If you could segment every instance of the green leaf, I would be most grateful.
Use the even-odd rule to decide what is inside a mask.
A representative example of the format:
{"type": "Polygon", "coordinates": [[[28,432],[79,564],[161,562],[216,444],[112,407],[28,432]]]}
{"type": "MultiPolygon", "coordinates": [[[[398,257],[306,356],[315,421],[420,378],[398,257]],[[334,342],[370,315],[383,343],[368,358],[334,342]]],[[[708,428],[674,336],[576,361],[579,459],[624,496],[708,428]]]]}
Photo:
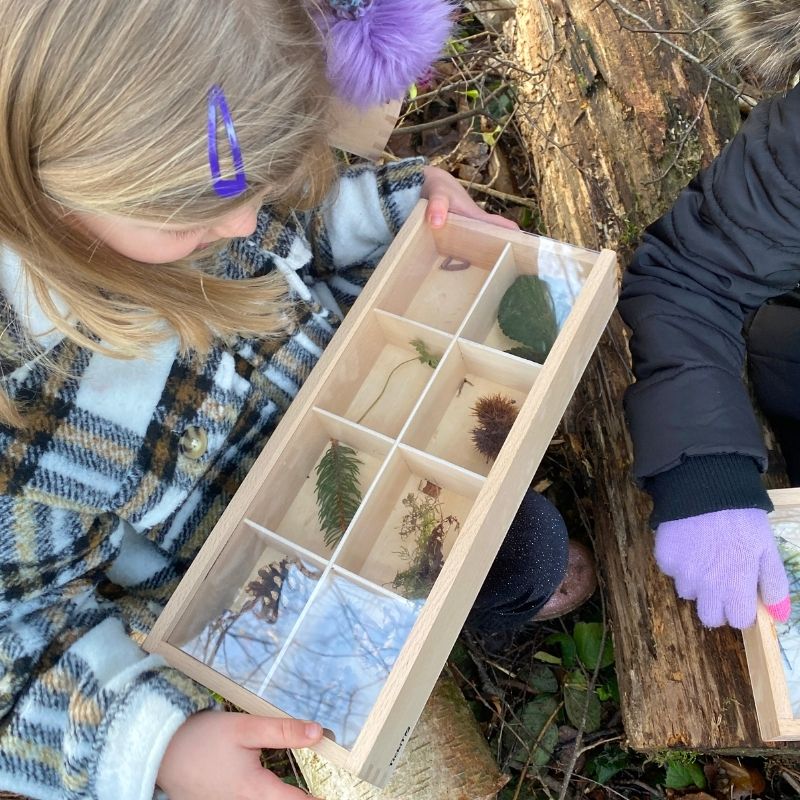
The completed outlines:
{"type": "Polygon", "coordinates": [[[544,644],[558,644],[561,649],[563,666],[567,669],[571,669],[575,666],[576,660],[576,645],[574,639],[566,633],[553,633],[544,640],[544,644]]]}
{"type": "Polygon", "coordinates": [[[564,702],[566,715],[572,725],[577,728],[583,727],[586,732],[596,731],[600,726],[602,709],[599,699],[593,691],[589,692],[585,675],[579,669],[568,674],[563,686],[564,702]]]}
{"type": "Polygon", "coordinates": [[[603,624],[595,622],[577,622],[574,628],[573,634],[579,660],[587,670],[593,671],[599,659],[601,669],[613,663],[614,659],[613,645],[610,634],[606,635],[601,654],[601,644],[603,640],[603,624]]]}
{"type": "Polygon", "coordinates": [[[527,684],[537,692],[546,693],[553,693],[558,691],[558,681],[552,670],[543,664],[533,664],[529,672],[527,678],[527,684]]]}
{"type": "Polygon", "coordinates": [[[497,140],[497,136],[501,133],[502,129],[500,125],[497,125],[493,131],[489,132],[482,132],[481,136],[484,142],[487,146],[492,147],[496,144],[497,140]]]}
{"type": "Polygon", "coordinates": [[[409,88],[407,94],[410,101],[415,100],[418,95],[418,88],[416,83],[412,83],[409,88]]]}
{"type": "Polygon", "coordinates": [[[597,693],[600,700],[603,701],[611,700],[618,705],[620,704],[620,696],[618,682],[615,674],[605,683],[597,687],[597,693]]]}
{"type": "Polygon", "coordinates": [[[605,784],[615,775],[629,766],[629,758],[628,753],[620,749],[612,747],[598,754],[587,763],[587,767],[597,782],[601,784],[605,784]]]}
{"type": "Polygon", "coordinates": [[[553,299],[547,286],[539,277],[531,275],[519,275],[502,297],[498,313],[498,322],[504,334],[510,338],[532,349],[537,355],[537,361],[543,362],[554,342],[558,332],[553,299]]]}
{"type": "Polygon", "coordinates": [[[338,543],[360,504],[362,497],[359,482],[360,467],[363,463],[358,457],[354,449],[335,440],[331,440],[330,446],[316,467],[316,490],[319,523],[322,530],[326,546],[333,548],[338,543]]]}
{"type": "Polygon", "coordinates": [[[666,766],[666,777],[665,784],[668,788],[681,789],[691,786],[696,786],[702,789],[706,788],[706,780],[702,768],[696,762],[688,763],[684,761],[676,760],[670,760],[666,766]]]}
{"type": "Polygon", "coordinates": [[[537,651],[533,657],[537,660],[546,663],[556,665],[561,665],[563,660],[559,657],[551,654],[544,651],[537,651]]]}
{"type": "Polygon", "coordinates": [[[532,766],[542,766],[548,763],[558,740],[558,728],[553,720],[559,704],[553,695],[539,695],[524,706],[519,716],[519,721],[515,720],[509,723],[504,730],[502,738],[504,747],[508,752],[508,762],[511,767],[521,769],[527,762],[532,766]]]}
{"type": "Polygon", "coordinates": [[[440,356],[434,355],[428,348],[427,344],[421,338],[415,338],[409,343],[414,347],[418,354],[418,360],[422,363],[435,369],[440,360],[440,356]]]}

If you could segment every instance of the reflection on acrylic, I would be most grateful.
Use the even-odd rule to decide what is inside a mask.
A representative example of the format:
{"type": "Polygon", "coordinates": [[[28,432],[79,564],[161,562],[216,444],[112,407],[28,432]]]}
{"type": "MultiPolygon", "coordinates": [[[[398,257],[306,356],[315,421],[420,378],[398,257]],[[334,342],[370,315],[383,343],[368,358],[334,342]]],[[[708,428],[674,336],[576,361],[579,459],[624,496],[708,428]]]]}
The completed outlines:
{"type": "Polygon", "coordinates": [[[792,613],[787,623],[776,625],[779,643],[789,695],[794,716],[800,716],[800,522],[782,521],[773,524],[773,528],[778,541],[779,548],[784,561],[789,579],[792,604],[792,613]]]}
{"type": "Polygon", "coordinates": [[[234,606],[207,625],[199,635],[182,647],[184,651],[250,691],[257,692],[267,678],[282,648],[287,641],[321,574],[321,569],[298,559],[288,557],[276,561],[260,569],[256,578],[244,587],[234,606]]]}
{"type": "Polygon", "coordinates": [[[539,249],[537,273],[547,286],[553,301],[558,328],[561,328],[587,278],[588,266],[576,257],[576,249],[566,244],[545,238],[539,240],[539,249]]]}
{"type": "Polygon", "coordinates": [[[413,625],[423,601],[410,601],[391,594],[365,588],[338,575],[331,575],[311,604],[296,634],[259,694],[270,703],[293,717],[316,720],[325,727],[336,742],[348,748],[353,745],[413,625]]]}

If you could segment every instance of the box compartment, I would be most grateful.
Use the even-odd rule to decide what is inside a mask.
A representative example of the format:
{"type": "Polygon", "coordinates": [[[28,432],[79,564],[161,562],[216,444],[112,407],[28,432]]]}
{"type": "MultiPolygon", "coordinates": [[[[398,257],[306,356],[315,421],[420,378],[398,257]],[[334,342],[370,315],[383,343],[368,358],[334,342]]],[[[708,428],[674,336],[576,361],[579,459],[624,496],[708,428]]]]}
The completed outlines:
{"type": "Polygon", "coordinates": [[[458,218],[450,218],[444,229],[434,231],[427,227],[422,228],[404,256],[404,265],[389,281],[377,301],[376,307],[451,334],[457,331],[487,280],[492,269],[506,247],[503,239],[489,239],[479,231],[463,225],[458,218]]]}
{"type": "Polygon", "coordinates": [[[438,358],[442,355],[451,341],[451,337],[392,315],[372,312],[359,332],[356,343],[342,356],[340,366],[321,390],[317,403],[319,407],[392,438],[397,436],[425,387],[433,377],[434,368],[420,360],[420,354],[411,343],[420,340],[431,354],[438,358]]]}
{"type": "Polygon", "coordinates": [[[560,331],[571,311],[575,300],[590,272],[591,267],[580,257],[582,253],[543,238],[538,247],[527,250],[509,245],[503,253],[483,291],[479,302],[473,307],[460,332],[460,337],[504,352],[522,346],[522,342],[512,339],[503,332],[497,319],[502,298],[519,276],[528,275],[539,277],[545,284],[552,302],[556,324],[556,331],[560,331]]]}
{"type": "Polygon", "coordinates": [[[327,576],[283,653],[275,669],[258,693],[272,705],[293,717],[320,721],[328,738],[347,749],[353,746],[414,624],[422,602],[405,599],[335,567],[327,576]]]}
{"type": "Polygon", "coordinates": [[[398,449],[393,454],[353,522],[337,556],[337,565],[371,582],[413,599],[424,598],[428,593],[452,547],[482,485],[482,478],[425,455],[398,449]]]}
{"type": "Polygon", "coordinates": [[[179,620],[170,638],[171,644],[248,690],[256,693],[267,678],[327,566],[325,561],[260,527],[243,523],[208,573],[202,593],[179,620]]]}
{"type": "Polygon", "coordinates": [[[471,432],[477,422],[472,410],[479,399],[499,394],[512,401],[517,412],[525,401],[541,368],[538,364],[460,339],[441,365],[436,377],[414,415],[403,437],[404,443],[481,475],[488,475],[493,463],[474,446],[471,432]]]}
{"type": "Polygon", "coordinates": [[[274,471],[269,481],[250,506],[246,515],[247,519],[284,537],[324,558],[332,556],[332,548],[327,545],[319,520],[316,492],[317,467],[334,440],[355,450],[356,456],[361,462],[359,469],[359,484],[363,498],[391,447],[391,440],[315,407],[306,416],[297,433],[297,446],[285,452],[279,468],[274,471]]]}

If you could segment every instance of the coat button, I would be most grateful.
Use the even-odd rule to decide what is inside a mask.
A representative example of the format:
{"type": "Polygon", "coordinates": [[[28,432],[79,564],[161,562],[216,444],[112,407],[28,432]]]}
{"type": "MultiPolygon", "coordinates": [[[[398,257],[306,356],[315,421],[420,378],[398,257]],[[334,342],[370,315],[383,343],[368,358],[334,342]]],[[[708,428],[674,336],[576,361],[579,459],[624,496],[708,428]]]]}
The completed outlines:
{"type": "Polygon", "coordinates": [[[180,439],[180,448],[183,455],[192,460],[198,460],[206,453],[208,444],[208,437],[205,430],[196,426],[189,426],[184,431],[180,439]]]}

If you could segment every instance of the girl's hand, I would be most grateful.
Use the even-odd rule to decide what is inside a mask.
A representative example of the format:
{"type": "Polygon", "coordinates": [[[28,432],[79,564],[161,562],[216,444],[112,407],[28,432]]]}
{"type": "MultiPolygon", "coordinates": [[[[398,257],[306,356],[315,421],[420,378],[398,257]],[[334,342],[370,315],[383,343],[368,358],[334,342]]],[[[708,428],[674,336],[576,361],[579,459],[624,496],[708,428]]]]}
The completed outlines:
{"type": "Polygon", "coordinates": [[[157,784],[173,800],[228,800],[235,797],[244,800],[308,800],[309,794],[299,789],[285,784],[275,775],[260,765],[260,748],[306,747],[318,742],[323,735],[319,724],[288,719],[275,719],[236,713],[205,711],[194,715],[179,727],[168,746],[158,773],[157,784]]]}
{"type": "Polygon", "coordinates": [[[747,628],[755,622],[758,594],[773,618],[785,623],[791,612],[788,579],[766,511],[756,508],[746,509],[727,509],[661,523],[657,529],[655,543],[655,558],[662,572],[674,579],[677,593],[681,598],[696,601],[697,615],[706,627],[716,627],[728,624],[736,628],[747,628]]]}
{"type": "Polygon", "coordinates": [[[464,187],[450,174],[439,168],[428,166],[424,168],[425,180],[421,195],[428,200],[426,219],[432,228],[440,228],[444,226],[449,211],[471,219],[481,220],[511,230],[519,230],[518,224],[498,215],[488,213],[476,205],[464,187]]]}

